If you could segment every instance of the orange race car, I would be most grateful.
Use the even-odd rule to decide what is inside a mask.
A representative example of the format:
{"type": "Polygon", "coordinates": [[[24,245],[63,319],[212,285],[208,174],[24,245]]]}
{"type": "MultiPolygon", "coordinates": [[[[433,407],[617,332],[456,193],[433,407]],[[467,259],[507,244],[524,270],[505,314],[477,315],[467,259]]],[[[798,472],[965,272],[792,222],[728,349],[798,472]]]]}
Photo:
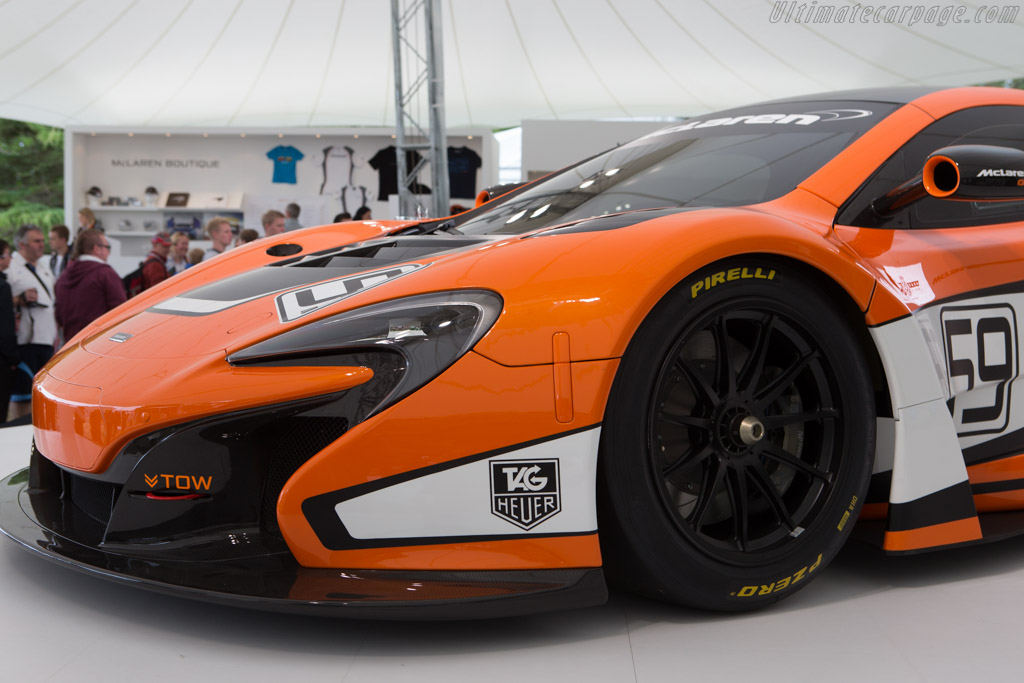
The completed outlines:
{"type": "Polygon", "coordinates": [[[35,379],[32,467],[9,476],[0,490],[2,531],[35,553],[99,576],[161,591],[241,605],[377,618],[485,617],[594,604],[606,599],[605,577],[660,599],[711,609],[739,611],[772,603],[811,583],[856,528],[896,554],[993,540],[1024,531],[1024,399],[1017,397],[1024,278],[1024,91],[967,88],[870,90],[786,99],[690,119],[629,143],[444,220],[331,225],[260,240],[171,279],[103,317],[72,340],[35,379]]]}

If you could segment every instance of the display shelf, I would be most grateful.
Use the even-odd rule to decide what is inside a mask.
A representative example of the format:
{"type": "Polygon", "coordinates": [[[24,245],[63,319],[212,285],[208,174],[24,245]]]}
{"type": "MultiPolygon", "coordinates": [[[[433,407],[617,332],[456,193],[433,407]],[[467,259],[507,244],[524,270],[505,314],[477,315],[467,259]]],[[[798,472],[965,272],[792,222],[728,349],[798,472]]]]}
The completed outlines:
{"type": "Polygon", "coordinates": [[[243,209],[239,207],[156,207],[134,206],[101,206],[99,207],[90,207],[93,212],[151,212],[155,213],[160,212],[195,213],[214,213],[243,214],[243,209]]]}
{"type": "MultiPolygon", "coordinates": [[[[108,231],[131,234],[145,221],[195,216],[205,223],[218,214],[240,219],[241,227],[262,230],[261,217],[269,210],[283,211],[292,202],[302,207],[299,222],[305,226],[329,224],[343,210],[351,214],[364,203],[381,219],[393,217],[386,196],[397,191],[389,151],[394,152],[394,129],[381,127],[277,128],[217,128],[199,132],[193,129],[83,128],[73,126],[65,127],[65,213],[72,217],[83,204],[96,213],[108,231]],[[92,187],[103,188],[103,199],[135,200],[139,204],[95,206],[97,197],[87,194],[92,187]],[[188,206],[166,206],[172,195],[187,195],[188,206]],[[147,205],[146,188],[159,188],[158,197],[149,196],[154,205],[147,205]],[[129,219],[134,230],[126,230],[117,223],[129,219]]],[[[497,183],[497,144],[490,130],[468,128],[447,130],[449,153],[459,153],[463,168],[457,186],[473,186],[464,198],[471,203],[480,189],[497,183]]],[[[419,181],[432,186],[429,168],[423,168],[419,181]]],[[[126,243],[142,243],[126,234],[126,243]]]]}
{"type": "MultiPolygon", "coordinates": [[[[189,223],[194,218],[200,222],[196,232],[197,236],[202,233],[202,229],[213,217],[226,217],[234,223],[244,224],[244,210],[236,207],[209,207],[205,206],[183,207],[102,206],[92,209],[108,237],[120,241],[120,251],[119,255],[129,260],[143,258],[149,252],[151,239],[157,232],[164,231],[172,234],[176,229],[167,227],[167,221],[182,219],[189,223]],[[128,223],[132,226],[126,229],[121,223],[128,223]],[[148,227],[143,223],[151,223],[148,227]]],[[[190,233],[192,225],[188,229],[178,228],[190,233]]],[[[193,237],[192,242],[198,241],[193,237]]]]}

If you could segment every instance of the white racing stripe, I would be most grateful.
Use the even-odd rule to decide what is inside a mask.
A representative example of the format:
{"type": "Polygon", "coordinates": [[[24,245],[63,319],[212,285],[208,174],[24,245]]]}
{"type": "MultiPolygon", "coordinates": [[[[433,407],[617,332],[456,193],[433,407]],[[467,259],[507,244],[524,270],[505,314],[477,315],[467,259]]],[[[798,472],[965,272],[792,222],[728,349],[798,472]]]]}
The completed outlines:
{"type": "MultiPolygon", "coordinates": [[[[914,500],[967,480],[966,469],[954,426],[945,402],[946,396],[940,381],[941,369],[926,334],[915,317],[908,317],[870,330],[887,374],[895,419],[891,433],[892,471],[891,504],[914,500]]],[[[880,442],[878,451],[888,458],[888,447],[880,442]]]]}
{"type": "Polygon", "coordinates": [[[967,474],[962,452],[945,401],[940,399],[927,403],[900,409],[896,423],[893,476],[889,502],[895,504],[913,501],[967,480],[967,474]]]}
{"type": "Polygon", "coordinates": [[[594,532],[597,526],[595,493],[597,456],[601,428],[595,428],[407,481],[339,503],[334,508],[351,535],[358,539],[418,538],[594,532]],[[551,481],[555,467],[551,461],[557,462],[557,484],[551,481]]]}
{"type": "Polygon", "coordinates": [[[285,292],[279,295],[276,299],[279,318],[282,323],[289,322],[323,309],[355,294],[415,271],[430,264],[414,263],[388,267],[384,269],[348,276],[285,292]]]}
{"type": "Polygon", "coordinates": [[[150,309],[156,312],[192,314],[212,314],[266,295],[253,296],[237,300],[227,301],[202,299],[183,297],[174,297],[155,305],[150,309]]]}

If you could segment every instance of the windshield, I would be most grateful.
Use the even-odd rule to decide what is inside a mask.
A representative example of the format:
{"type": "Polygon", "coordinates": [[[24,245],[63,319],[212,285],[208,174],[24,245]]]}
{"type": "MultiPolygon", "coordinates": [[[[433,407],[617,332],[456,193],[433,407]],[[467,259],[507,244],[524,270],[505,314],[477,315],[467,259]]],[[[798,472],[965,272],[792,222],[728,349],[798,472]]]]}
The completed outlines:
{"type": "Polygon", "coordinates": [[[689,206],[720,207],[748,205],[772,200],[790,191],[896,107],[892,104],[832,101],[761,105],[700,117],[661,130],[570,167],[457,226],[461,233],[518,234],[541,228],[602,215],[640,209],[689,206]]]}

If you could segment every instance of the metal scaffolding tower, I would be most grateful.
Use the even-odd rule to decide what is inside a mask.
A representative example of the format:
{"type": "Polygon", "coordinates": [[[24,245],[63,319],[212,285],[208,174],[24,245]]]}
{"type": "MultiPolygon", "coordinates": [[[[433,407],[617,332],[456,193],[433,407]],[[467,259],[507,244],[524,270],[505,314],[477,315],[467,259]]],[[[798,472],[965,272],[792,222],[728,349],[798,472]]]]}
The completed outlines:
{"type": "Polygon", "coordinates": [[[439,217],[449,215],[449,185],[446,150],[442,47],[440,24],[441,17],[440,0],[391,0],[395,79],[397,174],[400,217],[428,216],[439,217]],[[419,183],[417,176],[428,164],[431,172],[431,208],[424,207],[415,199],[419,183]]]}

